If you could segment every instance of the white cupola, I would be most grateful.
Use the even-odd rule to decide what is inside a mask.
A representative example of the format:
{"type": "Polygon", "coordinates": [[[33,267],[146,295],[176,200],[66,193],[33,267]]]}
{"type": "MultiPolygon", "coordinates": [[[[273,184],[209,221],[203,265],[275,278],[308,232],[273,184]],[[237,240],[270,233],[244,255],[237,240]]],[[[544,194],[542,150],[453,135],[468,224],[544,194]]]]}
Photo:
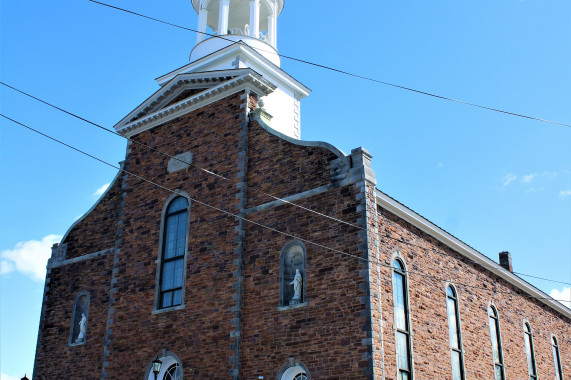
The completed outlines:
{"type": "Polygon", "coordinates": [[[198,15],[198,28],[197,45],[191,50],[190,63],[155,79],[162,88],[115,126],[117,130],[129,136],[153,127],[195,108],[223,98],[231,93],[245,89],[256,94],[260,100],[257,106],[264,117],[261,121],[274,130],[295,139],[300,139],[300,101],[312,91],[280,68],[280,57],[276,50],[277,32],[277,18],[284,6],[284,0],[191,0],[194,9],[198,15]],[[189,97],[172,104],[182,93],[187,93],[189,97]]]}
{"type": "Polygon", "coordinates": [[[284,0],[192,0],[192,4],[198,15],[197,45],[192,51],[190,60],[195,61],[224,47],[236,42],[242,42],[250,46],[279,67],[280,60],[277,54],[277,18],[283,9],[284,0]],[[212,34],[221,37],[212,39],[212,34]]]}

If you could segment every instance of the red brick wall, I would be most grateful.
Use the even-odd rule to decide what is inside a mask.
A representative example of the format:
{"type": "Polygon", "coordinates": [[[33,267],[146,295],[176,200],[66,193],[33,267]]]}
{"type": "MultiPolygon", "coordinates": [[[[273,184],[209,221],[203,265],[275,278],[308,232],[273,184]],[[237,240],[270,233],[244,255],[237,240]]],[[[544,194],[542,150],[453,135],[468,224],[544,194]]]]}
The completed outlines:
{"type": "Polygon", "coordinates": [[[108,191],[93,210],[83,219],[77,223],[62,242],[67,244],[66,259],[73,258],[115,247],[115,237],[117,228],[118,212],[121,191],[122,175],[119,175],[108,191]]]}
{"type": "Polygon", "coordinates": [[[108,309],[110,279],[112,267],[113,254],[109,253],[92,259],[51,269],[51,273],[47,274],[49,281],[47,294],[48,300],[41,323],[43,327],[40,331],[41,337],[38,347],[34,379],[100,379],[101,371],[101,361],[108,309]],[[83,291],[88,291],[90,299],[86,340],[86,344],[69,346],[71,324],[74,302],[76,298],[83,291]]]}
{"type": "MultiPolygon", "coordinates": [[[[506,379],[528,379],[527,362],[523,334],[523,321],[526,317],[532,328],[539,379],[553,379],[555,375],[550,340],[552,332],[558,336],[564,376],[571,374],[571,321],[539,302],[530,298],[494,274],[439,243],[434,239],[384,209],[379,209],[379,237],[381,244],[383,265],[391,265],[391,254],[398,250],[402,253],[408,270],[443,279],[452,279],[458,294],[466,375],[467,379],[493,379],[493,362],[487,312],[488,303],[493,300],[499,315],[506,379]],[[416,245],[421,248],[397,242],[394,238],[416,245]],[[464,286],[462,284],[474,285],[478,288],[464,286]],[[430,250],[441,251],[443,256],[430,250]]],[[[409,273],[408,277],[414,362],[417,379],[451,379],[451,357],[449,345],[445,289],[446,282],[426,278],[414,273],[409,273]]],[[[395,341],[393,326],[393,299],[391,269],[383,266],[381,270],[383,279],[382,291],[386,378],[395,380],[396,370],[395,341]]]]}

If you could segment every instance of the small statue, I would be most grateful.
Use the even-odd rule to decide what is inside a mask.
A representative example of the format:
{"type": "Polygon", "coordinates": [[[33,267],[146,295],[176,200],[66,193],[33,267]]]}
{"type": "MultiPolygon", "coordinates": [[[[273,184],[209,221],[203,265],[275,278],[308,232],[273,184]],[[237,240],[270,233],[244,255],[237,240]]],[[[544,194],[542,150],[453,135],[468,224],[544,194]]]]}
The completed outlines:
{"type": "Polygon", "coordinates": [[[85,339],[86,327],[87,319],[84,313],[82,313],[82,317],[79,323],[80,331],[78,337],[77,337],[75,342],[77,343],[81,342],[85,339]]]}
{"type": "Polygon", "coordinates": [[[290,301],[290,305],[295,305],[300,303],[301,302],[302,282],[302,277],[300,272],[299,269],[296,269],[296,274],[293,280],[293,281],[289,284],[294,286],[294,295],[290,301]]]}

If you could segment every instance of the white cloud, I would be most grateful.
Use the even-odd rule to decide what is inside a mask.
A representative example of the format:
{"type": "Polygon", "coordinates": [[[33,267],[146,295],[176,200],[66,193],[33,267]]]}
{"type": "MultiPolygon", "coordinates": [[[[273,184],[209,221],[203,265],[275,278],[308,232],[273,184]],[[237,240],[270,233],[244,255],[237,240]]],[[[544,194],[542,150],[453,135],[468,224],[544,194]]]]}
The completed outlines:
{"type": "Polygon", "coordinates": [[[524,183],[528,183],[532,182],[534,178],[539,174],[535,173],[533,174],[524,175],[522,178],[522,182],[524,183]]]}
{"type": "Polygon", "coordinates": [[[93,194],[93,196],[99,197],[100,196],[105,192],[110,185],[110,183],[106,183],[96,190],[93,194]]]}
{"type": "Polygon", "coordinates": [[[516,179],[517,179],[517,176],[515,174],[511,173],[510,173],[503,177],[502,182],[503,180],[503,186],[507,186],[516,179]]]}
{"type": "Polygon", "coordinates": [[[553,299],[557,300],[561,303],[569,308],[571,308],[571,287],[567,287],[562,290],[554,289],[549,294],[553,299]]]}
{"type": "Polygon", "coordinates": [[[571,190],[561,190],[559,193],[559,197],[563,199],[564,200],[569,196],[571,196],[571,190]]]}
{"type": "Polygon", "coordinates": [[[0,251],[0,273],[5,274],[14,271],[18,271],[30,277],[35,280],[41,281],[45,278],[46,266],[47,261],[51,254],[51,248],[53,244],[60,241],[63,236],[57,235],[47,235],[41,241],[33,240],[17,243],[13,249],[0,251]]]}
{"type": "Polygon", "coordinates": [[[21,377],[13,376],[8,375],[4,373],[0,373],[0,380],[20,380],[21,377]]]}

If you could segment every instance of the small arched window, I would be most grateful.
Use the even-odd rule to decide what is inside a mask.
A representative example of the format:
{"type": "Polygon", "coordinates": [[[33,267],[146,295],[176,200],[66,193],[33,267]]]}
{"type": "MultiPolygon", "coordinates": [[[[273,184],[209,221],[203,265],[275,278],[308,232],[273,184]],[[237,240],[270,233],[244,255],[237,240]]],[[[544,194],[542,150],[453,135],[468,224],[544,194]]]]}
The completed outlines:
{"type": "Polygon", "coordinates": [[[494,306],[490,305],[488,309],[489,324],[493,358],[494,366],[494,372],[495,380],[505,380],[505,378],[501,340],[499,321],[498,315],[496,310],[494,306]]]}
{"type": "Polygon", "coordinates": [[[562,372],[560,356],[558,343],[556,337],[552,335],[551,341],[552,339],[552,349],[555,368],[555,379],[558,380],[562,380],[562,372]]]}
{"type": "Polygon", "coordinates": [[[526,351],[527,357],[528,371],[530,380],[537,380],[537,373],[535,357],[533,341],[532,333],[530,325],[526,322],[524,325],[524,340],[526,351]]]}
{"type": "Polygon", "coordinates": [[[183,304],[183,296],[184,262],[186,247],[188,212],[189,203],[185,197],[175,197],[169,204],[164,217],[160,267],[159,294],[158,308],[167,308],[177,306],[183,304]]]}
{"type": "Polygon", "coordinates": [[[446,289],[447,299],[447,306],[449,330],[449,335],[452,363],[452,380],[461,380],[465,379],[464,372],[462,343],[460,323],[458,303],[458,299],[456,291],[452,285],[448,285],[446,289]]]}
{"type": "Polygon", "coordinates": [[[286,369],[279,378],[279,380],[308,380],[310,379],[309,372],[302,366],[298,364],[298,365],[293,366],[286,369]]]}
{"type": "Polygon", "coordinates": [[[183,380],[183,368],[180,361],[177,356],[171,353],[167,353],[166,356],[157,357],[161,363],[160,369],[156,376],[152,370],[152,364],[148,364],[147,371],[145,377],[146,380],[183,380]]]}
{"type": "Polygon", "coordinates": [[[288,243],[284,246],[280,255],[280,307],[301,305],[306,302],[306,253],[305,248],[301,242],[294,241],[288,243]]]}
{"type": "Polygon", "coordinates": [[[412,357],[410,328],[409,319],[408,288],[406,271],[403,263],[397,258],[393,263],[393,286],[394,308],[394,315],[397,362],[397,379],[402,380],[408,380],[413,378],[412,365],[412,357]]]}
{"type": "Polygon", "coordinates": [[[87,292],[81,292],[76,298],[74,302],[73,310],[72,315],[72,322],[70,336],[70,345],[83,344],[86,342],[87,334],[87,326],[89,311],[89,296],[87,292]]]}

